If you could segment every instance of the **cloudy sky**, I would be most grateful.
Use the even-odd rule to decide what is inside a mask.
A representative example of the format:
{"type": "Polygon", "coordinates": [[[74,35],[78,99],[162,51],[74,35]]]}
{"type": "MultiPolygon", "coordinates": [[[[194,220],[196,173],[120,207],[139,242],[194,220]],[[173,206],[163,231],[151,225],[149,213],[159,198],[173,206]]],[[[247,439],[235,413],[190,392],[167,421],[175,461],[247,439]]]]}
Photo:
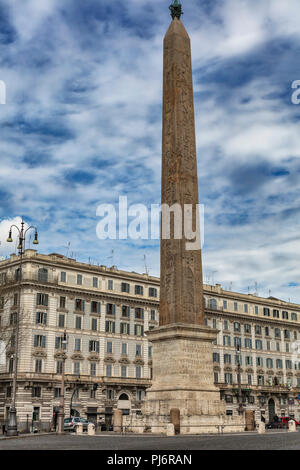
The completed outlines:
{"type": "MultiPolygon", "coordinates": [[[[44,253],[58,252],[76,257],[79,261],[115,265],[121,269],[144,272],[144,254],[151,274],[159,275],[159,242],[155,240],[99,240],[96,235],[97,205],[105,203],[116,204],[120,195],[126,195],[129,203],[155,204],[160,202],[162,70],[162,40],[171,20],[168,9],[171,0],[125,0],[0,0],[0,77],[7,85],[7,103],[0,106],[0,256],[7,256],[15,248],[5,242],[9,225],[23,215],[27,223],[38,226],[40,238],[39,250],[44,253]]],[[[299,129],[300,107],[291,103],[291,83],[300,78],[300,0],[185,0],[183,21],[192,40],[200,200],[205,207],[205,243],[203,252],[204,274],[206,282],[219,282],[226,288],[246,293],[255,291],[255,282],[260,296],[273,296],[300,303],[300,219],[300,136],[299,129]]]]}

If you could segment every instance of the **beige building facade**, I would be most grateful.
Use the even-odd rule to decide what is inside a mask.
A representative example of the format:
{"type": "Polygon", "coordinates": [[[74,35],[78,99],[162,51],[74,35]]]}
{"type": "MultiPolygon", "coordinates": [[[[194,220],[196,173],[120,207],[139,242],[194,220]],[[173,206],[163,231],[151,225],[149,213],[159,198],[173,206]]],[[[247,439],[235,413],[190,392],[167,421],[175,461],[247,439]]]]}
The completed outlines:
{"type": "MultiPolygon", "coordinates": [[[[110,427],[114,410],[120,408],[127,417],[140,415],[146,391],[152,382],[152,346],[145,333],[159,325],[159,278],[105,267],[80,263],[58,254],[42,255],[33,250],[26,250],[23,260],[18,365],[17,410],[19,429],[23,431],[36,427],[47,430],[55,427],[60,400],[62,360],[65,361],[65,395],[66,415],[75,414],[110,427]],[[68,337],[65,349],[62,342],[65,331],[68,337]]],[[[267,422],[275,413],[279,416],[293,416],[300,420],[300,371],[297,359],[297,343],[300,339],[300,306],[271,298],[267,299],[223,290],[219,284],[215,286],[204,285],[205,325],[219,331],[213,346],[213,361],[214,381],[228,416],[237,416],[238,398],[236,345],[241,347],[241,378],[244,408],[255,411],[256,421],[263,415],[267,422]]],[[[18,273],[20,258],[13,254],[9,259],[0,262],[1,333],[0,364],[0,422],[7,421],[12,391],[12,356],[15,352],[15,325],[19,288],[18,273]]]]}

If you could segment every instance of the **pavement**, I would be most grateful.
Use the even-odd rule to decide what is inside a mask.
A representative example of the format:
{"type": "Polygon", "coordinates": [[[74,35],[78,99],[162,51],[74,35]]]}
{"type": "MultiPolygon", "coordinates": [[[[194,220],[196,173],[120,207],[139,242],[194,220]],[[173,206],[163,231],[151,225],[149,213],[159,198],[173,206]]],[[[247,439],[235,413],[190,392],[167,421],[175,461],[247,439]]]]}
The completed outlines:
{"type": "Polygon", "coordinates": [[[0,450],[108,450],[119,451],[117,450],[136,451],[148,450],[157,451],[166,450],[177,451],[200,450],[300,450],[300,432],[290,433],[286,431],[278,430],[272,430],[260,435],[255,432],[251,433],[249,432],[218,435],[192,435],[186,436],[182,435],[170,437],[154,435],[124,435],[112,433],[102,433],[94,436],[70,434],[58,435],[56,433],[23,435],[18,437],[0,438],[0,450]]]}

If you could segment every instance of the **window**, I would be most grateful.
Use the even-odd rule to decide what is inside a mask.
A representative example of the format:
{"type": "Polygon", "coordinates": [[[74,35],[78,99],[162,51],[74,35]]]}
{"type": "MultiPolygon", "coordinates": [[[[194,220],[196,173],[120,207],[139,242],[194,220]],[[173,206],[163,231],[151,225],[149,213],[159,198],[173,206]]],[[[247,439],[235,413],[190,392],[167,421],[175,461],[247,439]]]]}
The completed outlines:
{"type": "Polygon", "coordinates": [[[66,349],[66,343],[63,342],[63,337],[61,336],[57,337],[56,336],[55,343],[55,348],[58,349],[66,349]]]}
{"type": "Polygon", "coordinates": [[[77,274],[77,285],[82,285],[82,275],[81,274],[77,274]]]}
{"type": "Polygon", "coordinates": [[[213,328],[216,329],[217,327],[217,323],[216,319],[213,319],[213,328]]]}
{"type": "Polygon", "coordinates": [[[248,304],[244,304],[244,312],[247,313],[248,313],[248,304]]]}
{"type": "Polygon", "coordinates": [[[99,353],[99,341],[91,340],[89,342],[89,352],[92,352],[99,353]]]}
{"type": "Polygon", "coordinates": [[[288,312],[286,311],[282,311],[282,319],[288,319],[288,312]]]}
{"type": "MultiPolygon", "coordinates": [[[[255,402],[255,397],[253,396],[249,396],[248,399],[248,403],[250,404],[254,404],[255,402]]],[[[251,383],[250,384],[251,386],[251,383]]]]}
{"type": "Polygon", "coordinates": [[[152,354],[153,348],[154,347],[150,346],[148,348],[148,356],[151,357],[152,357],[152,354]]]}
{"type": "Polygon", "coordinates": [[[290,339],[290,331],[288,330],[284,330],[284,339],[290,339]]]}
{"type": "Polygon", "coordinates": [[[112,377],[112,366],[111,364],[107,364],[106,367],[106,376],[108,377],[112,377]]]}
{"type": "Polygon", "coordinates": [[[227,309],[227,301],[225,300],[223,300],[223,309],[227,309]]]}
{"type": "Polygon", "coordinates": [[[80,362],[74,362],[73,369],[75,375],[80,375],[80,362]]]}
{"type": "Polygon", "coordinates": [[[224,354],[224,363],[227,364],[231,364],[231,355],[229,354],[224,354]]]}
{"type": "Polygon", "coordinates": [[[285,361],[286,365],[286,369],[292,369],[292,361],[291,360],[287,360],[285,361]]]}
{"type": "Polygon", "coordinates": [[[38,281],[44,282],[48,282],[48,270],[44,268],[40,268],[38,271],[38,281]]]}
{"type": "Polygon", "coordinates": [[[279,318],[279,310],[275,309],[273,309],[273,317],[275,318],[279,318]]]}
{"type": "Polygon", "coordinates": [[[140,379],[142,374],[142,371],[141,366],[136,366],[136,378],[140,379]]]}
{"type": "Polygon", "coordinates": [[[264,376],[260,375],[257,376],[257,381],[258,385],[264,385],[264,376]]]}
{"type": "Polygon", "coordinates": [[[58,374],[62,374],[63,368],[63,361],[57,361],[56,366],[56,373],[58,374]]]}
{"type": "Polygon", "coordinates": [[[270,341],[267,341],[266,344],[268,352],[269,350],[270,352],[270,341]]]}
{"type": "Polygon", "coordinates": [[[265,327],[265,336],[269,336],[269,327],[265,327]]]}
{"type": "Polygon", "coordinates": [[[150,319],[151,321],[155,321],[156,319],[156,311],[153,309],[151,309],[150,314],[150,319]]]}
{"type": "Polygon", "coordinates": [[[61,272],[61,282],[66,282],[66,272],[61,272]]]}
{"type": "Polygon", "coordinates": [[[97,364],[95,362],[91,362],[90,367],[90,375],[92,376],[96,376],[96,368],[97,364]]]}
{"type": "Polygon", "coordinates": [[[121,285],[121,292],[128,293],[130,293],[130,285],[128,283],[122,282],[121,285]]]}
{"type": "Polygon", "coordinates": [[[10,357],[8,365],[8,373],[13,373],[14,362],[14,358],[12,357],[10,357]]]}
{"type": "Polygon", "coordinates": [[[224,379],[226,384],[231,384],[233,383],[232,374],[230,373],[225,373],[224,375],[224,379]]]}
{"type": "Polygon", "coordinates": [[[231,346],[231,338],[232,337],[225,335],[223,337],[223,345],[226,346],[231,346]]]}
{"type": "Polygon", "coordinates": [[[35,387],[33,387],[32,390],[32,397],[40,398],[41,396],[41,387],[37,386],[35,387]]]}
{"type": "Polygon", "coordinates": [[[264,316],[270,316],[270,309],[265,307],[264,306],[263,311],[264,316]]]}
{"type": "Polygon", "coordinates": [[[144,309],[142,308],[135,308],[135,318],[138,319],[144,319],[144,309]]]}
{"type": "Polygon", "coordinates": [[[107,304],[106,305],[106,314],[109,315],[115,315],[116,309],[116,308],[115,304],[111,304],[109,303],[107,304]]]}
{"type": "Polygon", "coordinates": [[[65,309],[66,307],[66,297],[60,296],[60,299],[59,308],[65,309]]]}
{"type": "Polygon", "coordinates": [[[142,346],[140,344],[136,344],[136,356],[141,357],[142,353],[142,346]]]}
{"type": "Polygon", "coordinates": [[[35,335],[34,338],[34,347],[40,347],[45,348],[46,346],[46,336],[39,335],[35,335]]]}
{"type": "Polygon", "coordinates": [[[238,311],[238,303],[236,302],[234,302],[234,311],[238,311]]]}
{"type": "Polygon", "coordinates": [[[128,323],[121,322],[120,325],[120,334],[123,334],[130,335],[130,324],[128,323]]]}
{"type": "Polygon", "coordinates": [[[257,366],[262,367],[263,367],[263,358],[261,357],[257,357],[256,360],[257,366]]]}
{"type": "Polygon", "coordinates": [[[241,328],[240,327],[240,323],[236,322],[234,322],[234,331],[239,332],[240,332],[241,328]]]}
{"type": "Polygon", "coordinates": [[[36,324],[45,325],[46,325],[47,321],[47,313],[43,312],[36,312],[36,324]]]}
{"type": "Polygon", "coordinates": [[[245,364],[249,366],[252,366],[253,364],[253,360],[251,356],[246,356],[245,359],[245,364]]]}
{"type": "Polygon", "coordinates": [[[291,315],[291,320],[296,321],[297,321],[297,314],[292,312],[291,315]]]}
{"type": "Polygon", "coordinates": [[[135,285],[135,295],[143,295],[143,290],[144,290],[143,286],[139,285],[135,285]]]}
{"type": "Polygon", "coordinates": [[[138,401],[143,401],[145,397],[145,393],[144,390],[137,390],[136,395],[137,402],[138,401]]]}
{"type": "Polygon", "coordinates": [[[217,300],[213,298],[211,299],[209,299],[209,308],[212,309],[217,310],[217,300]]]}
{"type": "Polygon", "coordinates": [[[122,316],[125,317],[129,318],[130,316],[130,307],[128,306],[123,305],[122,308],[122,316]]]}
{"type": "Polygon", "coordinates": [[[286,348],[286,352],[289,352],[289,343],[287,343],[285,344],[286,348]]]}
{"type": "Polygon", "coordinates": [[[260,335],[262,334],[262,330],[261,326],[257,325],[255,325],[255,333],[256,335],[260,335]]]}
{"type": "Polygon", "coordinates": [[[241,348],[241,338],[239,337],[234,337],[234,345],[235,347],[240,346],[241,348]]]}
{"type": "Polygon", "coordinates": [[[267,368],[273,368],[273,360],[271,358],[267,358],[266,362],[267,368]]]}
{"type": "Polygon", "coordinates": [[[274,332],[275,330],[275,337],[277,338],[281,338],[281,330],[279,328],[275,328],[274,332]]]}
{"type": "Polygon", "coordinates": [[[60,398],[61,396],[61,388],[56,387],[55,389],[54,387],[54,398],[60,398]]]}
{"type": "Polygon", "coordinates": [[[77,351],[81,351],[81,339],[79,338],[75,338],[74,350],[77,351]]]}
{"type": "Polygon", "coordinates": [[[255,306],[254,309],[256,316],[259,312],[259,307],[257,306],[255,306]]]}
{"type": "Polygon", "coordinates": [[[11,398],[12,394],[12,388],[13,387],[10,386],[6,387],[6,396],[7,398],[11,398]]]}
{"type": "Polygon", "coordinates": [[[113,290],[113,280],[108,280],[108,290],[113,290]]]}
{"type": "Polygon", "coordinates": [[[13,305],[16,306],[18,305],[18,294],[14,294],[13,301],[13,305]]]}
{"type": "Polygon", "coordinates": [[[225,402],[228,403],[233,403],[233,396],[231,395],[225,395],[225,402]]]}
{"type": "Polygon", "coordinates": [[[297,331],[294,331],[294,339],[297,340],[297,331]]]}
{"type": "Polygon", "coordinates": [[[49,306],[48,305],[48,294],[46,294],[38,293],[37,296],[37,305],[49,306]]]}
{"type": "Polygon", "coordinates": [[[93,331],[97,331],[98,323],[97,319],[96,318],[92,318],[91,323],[91,330],[93,331]]]}
{"type": "Polygon", "coordinates": [[[255,342],[255,346],[257,350],[262,350],[263,346],[263,344],[261,340],[256,340],[255,342]]]}
{"type": "Polygon", "coordinates": [[[155,288],[150,287],[149,290],[149,295],[150,297],[154,297],[157,298],[157,289],[155,288]]]}
{"type": "Polygon", "coordinates": [[[276,359],[276,368],[282,369],[283,367],[283,363],[281,359],[276,359]]]}
{"type": "Polygon", "coordinates": [[[213,356],[213,362],[215,362],[219,363],[220,361],[220,355],[219,353],[215,353],[214,351],[213,356]]]}
{"type": "Polygon", "coordinates": [[[127,366],[125,365],[121,365],[121,376],[122,378],[126,378],[127,376],[127,366]]]}
{"type": "Polygon", "coordinates": [[[114,390],[112,389],[107,389],[106,392],[106,398],[109,400],[113,400],[114,398],[114,390]]]}
{"type": "Polygon", "coordinates": [[[235,365],[239,365],[238,364],[242,365],[242,356],[238,354],[234,356],[235,360],[235,365]]]}
{"type": "Polygon", "coordinates": [[[224,320],[224,330],[228,330],[228,320],[224,320]]]}
{"type": "Polygon", "coordinates": [[[144,329],[143,325],[137,324],[135,324],[134,327],[134,332],[135,336],[143,336],[144,334],[144,329]]]}
{"type": "Polygon", "coordinates": [[[122,343],[121,349],[122,355],[127,355],[127,343],[122,343]]]}
{"type": "Polygon", "coordinates": [[[244,324],[244,332],[247,334],[251,334],[251,325],[249,324],[244,324]]]}
{"type": "Polygon", "coordinates": [[[82,320],[81,316],[76,316],[75,321],[75,328],[77,329],[81,329],[82,324],[82,320]]]}
{"type": "Polygon", "coordinates": [[[17,313],[13,312],[15,313],[11,313],[10,316],[10,325],[15,325],[17,322],[17,313]]]}
{"type": "Polygon", "coordinates": [[[91,304],[91,313],[95,313],[100,314],[101,312],[101,303],[96,301],[92,301],[91,304]]]}
{"type": "Polygon", "coordinates": [[[110,341],[106,343],[106,352],[111,354],[113,351],[112,341],[111,343],[110,341]]]}
{"type": "Polygon", "coordinates": [[[85,308],[85,301],[81,299],[76,299],[75,302],[75,310],[79,311],[84,312],[85,308]]]}
{"type": "Polygon", "coordinates": [[[214,383],[218,383],[219,381],[219,376],[218,372],[214,372],[214,383]]]}
{"type": "Polygon", "coordinates": [[[42,371],[42,360],[40,359],[36,359],[35,364],[35,372],[37,373],[41,373],[42,371]]]}
{"type": "Polygon", "coordinates": [[[115,322],[111,321],[106,321],[105,326],[105,331],[108,333],[115,333],[115,322]]]}
{"type": "MultiPolygon", "coordinates": [[[[252,376],[253,375],[249,374],[247,376],[247,381],[248,385],[252,385],[252,376]]],[[[249,399],[251,398],[255,398],[253,397],[249,397],[249,399]]],[[[254,402],[255,401],[251,402],[254,403],[254,402]]],[[[249,402],[250,404],[250,401],[249,402]]]]}
{"type": "Polygon", "coordinates": [[[94,288],[98,288],[98,278],[97,277],[93,277],[93,286],[94,288]]]}

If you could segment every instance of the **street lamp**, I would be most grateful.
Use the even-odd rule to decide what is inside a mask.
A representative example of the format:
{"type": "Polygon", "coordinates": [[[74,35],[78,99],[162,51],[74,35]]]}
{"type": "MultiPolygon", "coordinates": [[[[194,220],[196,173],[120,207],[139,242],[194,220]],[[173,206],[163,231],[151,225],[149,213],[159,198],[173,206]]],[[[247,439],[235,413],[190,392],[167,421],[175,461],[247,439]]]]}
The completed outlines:
{"type": "Polygon", "coordinates": [[[13,243],[12,234],[12,229],[14,228],[18,231],[19,243],[17,248],[19,252],[20,257],[20,261],[18,277],[19,282],[18,291],[18,303],[16,324],[15,343],[15,353],[13,357],[14,361],[13,366],[13,380],[12,401],[11,406],[9,412],[9,419],[7,431],[7,435],[12,436],[18,435],[17,422],[16,400],[17,382],[18,355],[19,329],[19,324],[21,309],[21,301],[22,279],[22,269],[23,255],[25,251],[25,247],[26,235],[29,230],[34,229],[35,231],[35,237],[33,242],[34,246],[38,244],[38,236],[36,227],[31,226],[24,230],[25,223],[22,217],[21,225],[21,229],[15,225],[11,225],[8,238],[6,242],[13,243]]]}
{"type": "Polygon", "coordinates": [[[238,382],[238,411],[239,415],[242,415],[243,413],[242,394],[241,385],[241,373],[240,369],[241,363],[241,353],[240,346],[238,343],[236,347],[236,352],[238,360],[237,368],[238,370],[237,376],[238,382]]]}
{"type": "MultiPolygon", "coordinates": [[[[60,400],[60,404],[58,416],[58,434],[63,434],[64,432],[64,427],[65,405],[65,364],[66,356],[65,354],[63,355],[62,368],[61,390],[60,400]]],[[[66,329],[62,338],[62,348],[66,350],[67,340],[66,329]]]]}

